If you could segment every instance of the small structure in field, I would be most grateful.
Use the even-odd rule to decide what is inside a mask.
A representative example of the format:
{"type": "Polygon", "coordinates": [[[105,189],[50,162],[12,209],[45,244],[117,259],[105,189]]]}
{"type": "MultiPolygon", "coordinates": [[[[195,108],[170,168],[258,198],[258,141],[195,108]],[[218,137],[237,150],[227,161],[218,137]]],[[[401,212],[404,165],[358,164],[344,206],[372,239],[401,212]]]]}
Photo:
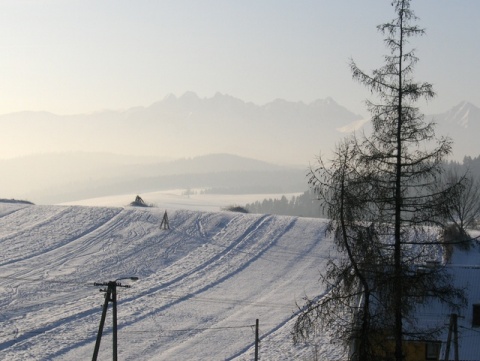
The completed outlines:
{"type": "Polygon", "coordinates": [[[130,206],[145,207],[149,207],[139,195],[137,195],[134,201],[130,203],[130,206]]]}
{"type": "Polygon", "coordinates": [[[170,229],[169,222],[168,218],[167,211],[165,211],[162,221],[160,225],[160,228],[165,230],[170,229]]]}

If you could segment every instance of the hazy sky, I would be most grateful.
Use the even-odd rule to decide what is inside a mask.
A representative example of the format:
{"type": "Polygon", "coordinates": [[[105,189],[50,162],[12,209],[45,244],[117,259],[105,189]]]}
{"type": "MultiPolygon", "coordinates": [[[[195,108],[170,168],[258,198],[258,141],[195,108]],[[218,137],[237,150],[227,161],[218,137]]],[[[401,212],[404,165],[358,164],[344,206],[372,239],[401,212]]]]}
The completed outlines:
{"type": "MultiPolygon", "coordinates": [[[[362,101],[370,94],[362,86],[352,81],[348,61],[352,57],[362,69],[369,71],[381,65],[386,50],[375,26],[394,18],[389,0],[128,0],[0,0],[0,114],[25,110],[43,110],[61,114],[87,113],[104,109],[124,109],[134,106],[147,106],[171,93],[179,96],[188,91],[194,91],[201,97],[210,97],[219,92],[261,105],[278,98],[294,101],[310,102],[319,98],[333,97],[337,102],[358,113],[366,114],[362,101]]],[[[420,20],[419,25],[426,28],[427,36],[411,40],[420,59],[417,69],[417,80],[433,82],[438,95],[425,111],[429,113],[443,112],[465,99],[480,107],[480,45],[479,0],[412,0],[413,8],[420,20]]]]}

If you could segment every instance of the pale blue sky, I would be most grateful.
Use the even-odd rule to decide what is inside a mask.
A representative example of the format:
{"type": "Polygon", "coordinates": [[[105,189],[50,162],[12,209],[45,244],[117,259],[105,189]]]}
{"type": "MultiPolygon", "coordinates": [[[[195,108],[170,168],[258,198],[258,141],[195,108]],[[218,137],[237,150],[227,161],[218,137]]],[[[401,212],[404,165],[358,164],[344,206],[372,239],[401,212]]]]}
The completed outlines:
{"type": "MultiPolygon", "coordinates": [[[[362,101],[370,95],[365,88],[351,80],[348,62],[351,56],[362,69],[369,71],[382,64],[382,57],[386,52],[376,26],[395,17],[389,0],[198,0],[0,0],[0,114],[25,110],[42,110],[62,114],[86,113],[106,109],[126,109],[133,106],[147,106],[171,93],[179,96],[188,91],[194,91],[201,97],[210,97],[219,92],[261,105],[278,98],[294,101],[310,102],[316,99],[330,97],[355,112],[367,115],[362,101]]],[[[417,80],[432,82],[438,95],[423,111],[430,113],[443,112],[465,99],[480,107],[480,55],[479,28],[480,0],[418,0],[411,3],[420,20],[419,25],[426,28],[427,36],[411,40],[420,59],[417,69],[417,80]]]]}

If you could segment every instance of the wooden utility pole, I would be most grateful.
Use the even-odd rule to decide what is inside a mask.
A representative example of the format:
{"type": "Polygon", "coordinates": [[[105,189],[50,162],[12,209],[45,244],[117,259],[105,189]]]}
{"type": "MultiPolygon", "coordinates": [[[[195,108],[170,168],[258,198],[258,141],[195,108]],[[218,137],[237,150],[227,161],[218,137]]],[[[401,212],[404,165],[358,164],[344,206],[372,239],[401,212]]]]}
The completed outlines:
{"type": "Polygon", "coordinates": [[[452,314],[452,315],[454,322],[453,330],[454,332],[454,353],[455,361],[459,361],[459,357],[458,338],[458,315],[456,314],[452,314]]]}
{"type": "Polygon", "coordinates": [[[113,361],[117,361],[117,354],[118,356],[117,347],[117,295],[116,288],[118,284],[116,282],[112,282],[115,283],[112,294],[111,293],[112,307],[112,314],[113,326],[112,330],[113,348],[113,361]]]}
{"type": "Polygon", "coordinates": [[[94,283],[94,286],[107,286],[107,288],[99,291],[105,292],[105,301],[102,310],[102,314],[96,340],[92,361],[96,361],[98,356],[103,330],[104,325],[109,302],[112,302],[112,312],[113,324],[112,329],[113,337],[113,361],[117,361],[118,354],[117,349],[117,293],[116,289],[119,287],[130,288],[130,285],[123,285],[118,281],[122,279],[127,279],[135,281],[138,280],[138,277],[130,277],[128,278],[123,278],[112,281],[100,283],[94,283]]]}
{"type": "Polygon", "coordinates": [[[255,361],[257,361],[260,359],[258,358],[259,354],[259,319],[256,319],[255,336],[255,361]]]}
{"type": "MultiPolygon", "coordinates": [[[[99,349],[105,321],[107,311],[108,307],[108,303],[112,300],[111,297],[112,291],[114,291],[109,282],[107,285],[108,286],[106,290],[107,291],[103,290],[102,291],[106,292],[105,297],[105,302],[104,302],[102,314],[96,340],[92,361],[96,361],[98,356],[99,349]]],[[[95,286],[102,285],[106,285],[104,284],[94,283],[95,286]]]]}
{"type": "Polygon", "coordinates": [[[455,361],[459,361],[458,337],[458,315],[454,313],[452,313],[450,317],[449,328],[449,332],[448,332],[446,349],[445,354],[445,361],[449,361],[450,353],[450,348],[451,344],[452,334],[453,332],[454,342],[454,357],[455,361]]]}

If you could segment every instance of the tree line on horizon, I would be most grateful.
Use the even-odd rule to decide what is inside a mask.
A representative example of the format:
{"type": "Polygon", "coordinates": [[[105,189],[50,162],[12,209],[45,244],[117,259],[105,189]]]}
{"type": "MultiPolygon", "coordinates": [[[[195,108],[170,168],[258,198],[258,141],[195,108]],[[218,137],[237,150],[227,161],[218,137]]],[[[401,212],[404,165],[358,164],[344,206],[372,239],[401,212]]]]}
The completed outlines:
{"type": "MultiPolygon", "coordinates": [[[[288,198],[284,195],[280,198],[266,198],[261,201],[257,201],[247,204],[241,208],[248,213],[269,214],[304,217],[315,218],[323,218],[327,217],[324,205],[312,188],[299,195],[288,198]]],[[[479,226],[480,210],[480,155],[476,157],[465,156],[462,162],[454,161],[446,162],[442,164],[446,178],[459,178],[466,174],[468,181],[471,186],[469,198],[476,204],[473,208],[473,213],[470,217],[477,221],[469,224],[470,228],[475,228],[479,226]]]]}
{"type": "Polygon", "coordinates": [[[297,196],[293,196],[289,199],[284,195],[280,198],[269,198],[262,201],[256,201],[252,203],[247,203],[244,208],[250,213],[266,214],[270,214],[292,216],[309,217],[314,218],[321,217],[325,214],[322,209],[322,205],[319,201],[313,190],[310,189],[297,196]]]}

